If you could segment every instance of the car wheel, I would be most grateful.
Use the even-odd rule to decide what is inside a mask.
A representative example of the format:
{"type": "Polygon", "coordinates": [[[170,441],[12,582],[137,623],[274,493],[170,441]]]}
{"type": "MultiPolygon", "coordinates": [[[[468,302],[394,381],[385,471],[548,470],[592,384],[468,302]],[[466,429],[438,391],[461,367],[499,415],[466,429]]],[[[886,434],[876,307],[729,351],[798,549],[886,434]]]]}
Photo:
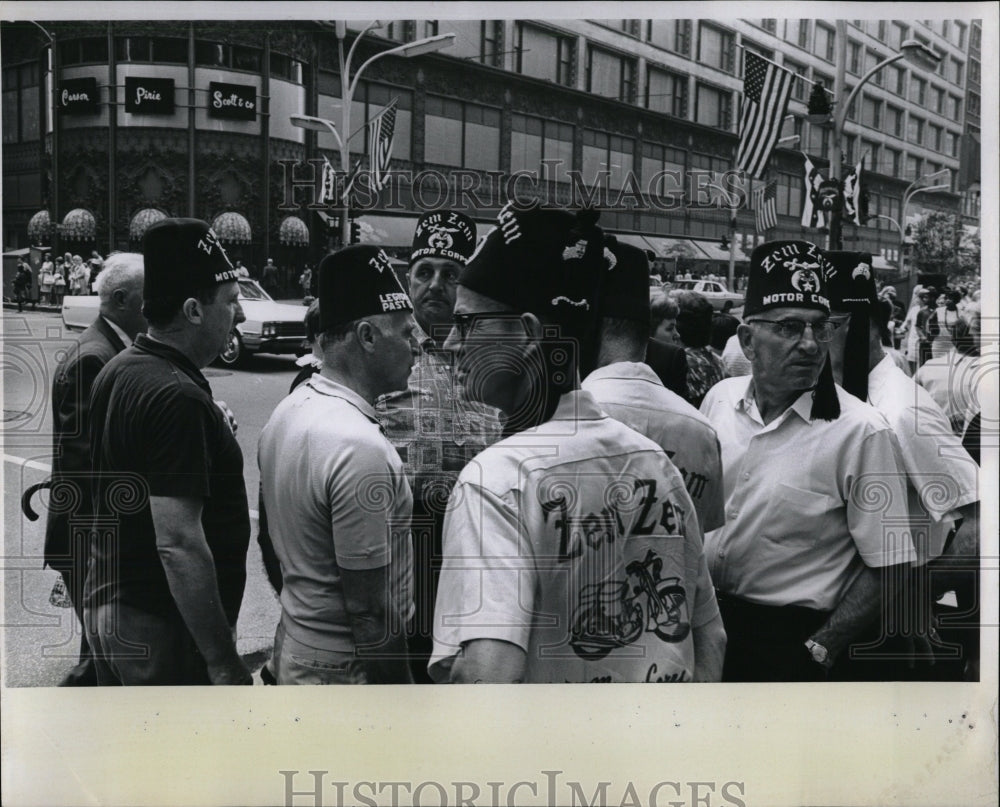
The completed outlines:
{"type": "Polygon", "coordinates": [[[225,365],[230,366],[235,366],[245,361],[246,353],[240,335],[234,330],[230,335],[225,348],[219,356],[219,360],[225,365]]]}
{"type": "Polygon", "coordinates": [[[733,300],[727,300],[724,304],[722,309],[723,313],[728,313],[734,306],[733,300]]]}

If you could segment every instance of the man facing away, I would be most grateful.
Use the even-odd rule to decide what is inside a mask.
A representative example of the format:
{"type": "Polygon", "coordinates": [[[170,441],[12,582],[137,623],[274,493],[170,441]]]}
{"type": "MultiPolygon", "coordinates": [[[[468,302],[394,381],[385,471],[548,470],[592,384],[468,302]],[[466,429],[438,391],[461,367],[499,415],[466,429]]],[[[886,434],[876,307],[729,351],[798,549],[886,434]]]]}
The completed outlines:
{"type": "Polygon", "coordinates": [[[455,310],[455,326],[445,346],[456,350],[457,378],[469,397],[502,410],[506,437],[485,450],[463,470],[449,500],[445,518],[444,561],[434,614],[434,650],[429,669],[434,680],[468,683],[718,680],[725,639],[708,576],[695,512],[680,475],[656,444],[604,414],[592,396],[579,388],[580,354],[593,350],[600,286],[611,259],[593,211],[514,210],[509,204],[460,277],[455,310]]]}
{"type": "Polygon", "coordinates": [[[282,610],[271,665],[278,684],[410,683],[405,627],[412,614],[411,492],[401,460],[381,430],[372,404],[379,395],[406,388],[416,349],[412,307],[382,249],[356,244],[325,257],[319,266],[320,342],[323,359],[321,371],[302,383],[279,404],[261,433],[258,451],[263,499],[271,538],[280,566],[282,610]]]}
{"type": "Polygon", "coordinates": [[[251,684],[251,674],[236,649],[235,630],[244,589],[250,529],[242,454],[229,418],[213,400],[210,386],[200,371],[220,354],[234,325],[243,321],[235,270],[213,231],[205,222],[193,219],[165,219],[150,226],[142,240],[145,267],[143,312],[149,330],[107,364],[95,380],[91,400],[91,455],[95,476],[95,528],[85,592],[84,618],[101,685],[251,684]]]}

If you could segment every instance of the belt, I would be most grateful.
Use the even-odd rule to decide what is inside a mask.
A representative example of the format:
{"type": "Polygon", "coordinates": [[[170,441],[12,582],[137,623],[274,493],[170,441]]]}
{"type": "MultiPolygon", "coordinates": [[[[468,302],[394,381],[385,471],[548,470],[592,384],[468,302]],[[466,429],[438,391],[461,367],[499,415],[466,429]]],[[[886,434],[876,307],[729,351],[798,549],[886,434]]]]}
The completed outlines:
{"type": "Polygon", "coordinates": [[[716,590],[716,596],[727,632],[735,630],[757,634],[790,634],[808,636],[825,623],[829,616],[828,612],[797,605],[788,605],[778,606],[759,604],[716,590]]]}

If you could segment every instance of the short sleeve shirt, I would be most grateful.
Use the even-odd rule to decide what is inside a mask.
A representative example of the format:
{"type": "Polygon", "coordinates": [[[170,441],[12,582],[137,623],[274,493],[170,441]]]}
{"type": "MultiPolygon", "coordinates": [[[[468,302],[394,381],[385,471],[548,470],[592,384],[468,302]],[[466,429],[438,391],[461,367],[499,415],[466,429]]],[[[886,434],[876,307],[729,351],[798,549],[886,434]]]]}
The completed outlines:
{"type": "Polygon", "coordinates": [[[706,532],[720,527],[724,522],[723,482],[719,440],[709,421],[694,407],[678,395],[665,388],[654,372],[645,363],[619,362],[595,370],[582,382],[582,388],[591,393],[602,409],[613,417],[657,443],[681,473],[696,510],[702,530],[706,532]]]}
{"type": "Polygon", "coordinates": [[[434,617],[434,647],[429,669],[436,680],[444,680],[464,641],[494,639],[510,642],[525,650],[527,682],[601,682],[690,681],[695,664],[692,632],[717,617],[718,609],[704,559],[701,534],[682,477],[653,442],[604,414],[587,391],[576,391],[563,396],[552,418],[539,426],[511,436],[484,450],[462,473],[451,495],[445,520],[444,558],[434,617]]]}
{"type": "Polygon", "coordinates": [[[952,516],[955,510],[978,500],[978,468],[955,434],[945,414],[926,391],[903,373],[887,354],[869,373],[868,400],[885,417],[899,441],[903,463],[908,479],[908,502],[912,535],[921,560],[938,557],[943,550],[947,535],[954,523],[952,516]]]}
{"type": "Polygon", "coordinates": [[[707,394],[701,409],[715,427],[721,443],[726,503],[726,526],[706,535],[706,552],[714,583],[721,591],[762,605],[799,605],[827,612],[834,609],[864,566],[881,567],[915,560],[915,554],[908,535],[905,481],[897,443],[887,423],[875,409],[836,387],[842,413],[835,421],[811,420],[812,394],[807,391],[777,418],[765,426],[753,398],[752,378],[742,377],[722,381],[707,394]]]}
{"type": "Polygon", "coordinates": [[[258,452],[262,490],[271,538],[282,569],[283,585],[281,599],[284,626],[292,637],[314,648],[347,652],[355,649],[350,619],[345,607],[341,570],[387,569],[390,602],[386,606],[402,623],[412,615],[412,553],[410,535],[412,497],[400,458],[384,435],[371,405],[354,391],[317,373],[281,401],[261,433],[258,452]]]}
{"type": "Polygon", "coordinates": [[[87,599],[94,604],[119,600],[156,614],[170,614],[176,609],[156,547],[156,537],[149,505],[149,496],[202,499],[202,525],[213,560],[223,608],[231,625],[236,624],[246,579],[246,558],[251,533],[241,450],[227,420],[213,401],[210,385],[195,365],[177,350],[140,334],[133,345],[114,357],[97,376],[91,394],[91,456],[97,477],[94,504],[99,521],[88,580],[87,599]]]}

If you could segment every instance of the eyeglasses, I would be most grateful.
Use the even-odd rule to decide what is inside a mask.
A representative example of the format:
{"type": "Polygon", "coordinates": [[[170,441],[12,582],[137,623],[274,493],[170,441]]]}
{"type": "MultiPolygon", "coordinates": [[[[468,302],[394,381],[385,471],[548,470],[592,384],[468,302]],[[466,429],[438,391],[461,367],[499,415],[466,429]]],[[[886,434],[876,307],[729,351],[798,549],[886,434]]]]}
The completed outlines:
{"type": "Polygon", "coordinates": [[[453,314],[453,322],[463,340],[467,338],[475,326],[476,322],[481,319],[504,319],[511,320],[520,318],[520,315],[512,312],[476,312],[460,314],[458,313],[453,314]]]}
{"type": "Polygon", "coordinates": [[[780,337],[791,340],[798,340],[803,337],[806,327],[810,327],[814,338],[818,342],[827,342],[831,341],[835,332],[843,323],[830,320],[824,320],[814,323],[807,322],[799,319],[772,320],[760,319],[747,320],[748,323],[765,323],[775,326],[774,330],[780,337]]]}

